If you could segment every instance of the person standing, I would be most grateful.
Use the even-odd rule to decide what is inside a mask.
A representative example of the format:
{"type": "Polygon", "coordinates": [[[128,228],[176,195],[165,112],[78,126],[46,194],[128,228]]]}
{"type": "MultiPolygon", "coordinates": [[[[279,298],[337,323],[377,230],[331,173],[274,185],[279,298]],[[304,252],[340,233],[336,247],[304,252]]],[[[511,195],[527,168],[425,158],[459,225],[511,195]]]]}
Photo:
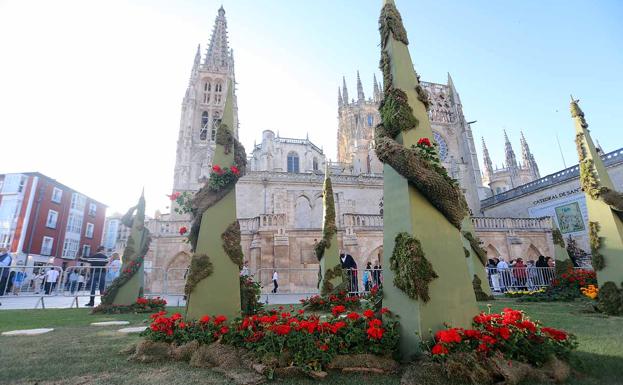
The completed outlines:
{"type": "Polygon", "coordinates": [[[363,281],[364,289],[366,292],[370,291],[370,290],[372,286],[372,273],[373,275],[371,262],[367,262],[366,268],[363,275],[363,281]]]}
{"type": "Polygon", "coordinates": [[[113,253],[107,267],[106,280],[106,286],[110,285],[114,279],[118,278],[121,267],[121,263],[120,258],[118,253],[113,253]]]}
{"type": "Polygon", "coordinates": [[[21,291],[23,285],[27,277],[27,274],[24,267],[20,271],[16,272],[16,273],[13,279],[13,294],[18,296],[21,291]]]}
{"type": "Polygon", "coordinates": [[[527,270],[526,272],[527,267],[524,263],[522,258],[517,258],[512,268],[513,274],[515,281],[516,286],[521,290],[526,290],[527,270]]]}
{"type": "Polygon", "coordinates": [[[8,249],[3,246],[0,250],[0,296],[4,295],[8,285],[9,280],[10,268],[12,261],[12,256],[8,253],[8,249]]]}
{"type": "Polygon", "coordinates": [[[50,295],[55,289],[57,284],[58,279],[60,275],[59,271],[54,268],[55,267],[51,267],[46,271],[45,276],[45,293],[46,295],[50,295]]]}
{"type": "Polygon", "coordinates": [[[35,294],[39,294],[41,292],[42,288],[45,278],[45,273],[43,269],[39,269],[34,278],[33,279],[33,285],[34,285],[33,289],[35,293],[35,294]]]}
{"type": "Polygon", "coordinates": [[[496,266],[500,279],[500,288],[502,292],[505,292],[507,287],[511,284],[511,280],[509,274],[509,266],[507,262],[503,259],[500,259],[496,266]]]}
{"type": "Polygon", "coordinates": [[[106,280],[106,272],[105,272],[108,261],[108,257],[104,254],[105,246],[98,246],[96,254],[89,257],[81,257],[80,260],[91,264],[92,274],[90,284],[90,301],[84,306],[90,307],[94,307],[95,294],[96,288],[99,289],[100,296],[104,292],[106,280]]]}
{"type": "Polygon", "coordinates": [[[276,270],[274,270],[272,279],[274,288],[273,287],[272,293],[277,293],[278,285],[278,274],[276,270]]]}
{"type": "Polygon", "coordinates": [[[357,276],[357,265],[354,259],[350,254],[344,253],[340,249],[340,255],[339,253],[341,264],[342,269],[347,271],[348,283],[348,289],[349,293],[355,293],[358,291],[357,276]]]}

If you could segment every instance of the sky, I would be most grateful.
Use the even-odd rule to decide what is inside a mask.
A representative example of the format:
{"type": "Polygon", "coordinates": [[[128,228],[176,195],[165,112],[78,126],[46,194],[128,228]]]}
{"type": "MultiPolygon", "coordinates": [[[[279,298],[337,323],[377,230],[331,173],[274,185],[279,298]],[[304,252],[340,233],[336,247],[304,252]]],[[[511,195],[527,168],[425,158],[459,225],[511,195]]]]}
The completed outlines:
{"type": "MultiPolygon", "coordinates": [[[[149,215],[157,209],[167,212],[167,194],[171,192],[181,105],[198,43],[205,53],[218,8],[225,6],[230,45],[234,50],[241,140],[248,150],[267,128],[285,137],[308,137],[332,159],[336,159],[337,89],[345,75],[351,96],[356,94],[356,73],[359,69],[366,94],[371,95],[373,73],[380,79],[378,22],[381,0],[270,0],[92,1],[0,0],[0,173],[39,171],[110,206],[108,213],[121,212],[134,205],[144,186],[149,215]]],[[[520,130],[525,134],[543,176],[559,170],[576,164],[573,123],[568,110],[570,94],[579,99],[594,137],[607,152],[623,147],[620,93],[623,87],[623,1],[530,0],[452,1],[396,0],[408,33],[414,66],[424,81],[445,83],[450,72],[461,99],[466,120],[478,122],[471,126],[482,163],[481,137],[485,137],[493,163],[501,166],[504,159],[504,128],[520,159],[520,130]]]]}

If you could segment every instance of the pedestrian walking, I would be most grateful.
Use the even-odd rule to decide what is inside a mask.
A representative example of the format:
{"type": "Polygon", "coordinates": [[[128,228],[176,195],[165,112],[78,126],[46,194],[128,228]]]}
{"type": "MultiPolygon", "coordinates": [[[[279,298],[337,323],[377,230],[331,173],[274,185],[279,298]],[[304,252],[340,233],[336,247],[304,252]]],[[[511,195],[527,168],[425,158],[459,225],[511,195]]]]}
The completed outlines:
{"type": "Polygon", "coordinates": [[[276,270],[274,270],[272,279],[273,285],[274,286],[272,292],[273,293],[277,293],[278,286],[278,274],[276,270]]]}
{"type": "Polygon", "coordinates": [[[39,269],[37,273],[33,279],[33,289],[35,293],[36,294],[40,294],[41,291],[45,280],[45,272],[43,269],[39,269]]]}
{"type": "Polygon", "coordinates": [[[45,293],[46,295],[50,295],[56,288],[57,282],[60,275],[59,271],[57,270],[53,267],[51,267],[46,271],[45,276],[45,281],[44,285],[45,289],[45,293]]]}
{"type": "Polygon", "coordinates": [[[371,262],[367,262],[366,268],[363,275],[363,281],[364,289],[366,292],[370,291],[370,290],[372,286],[372,274],[373,274],[371,262]]]}
{"type": "Polygon", "coordinates": [[[16,273],[13,279],[13,294],[18,296],[21,291],[22,287],[22,286],[27,277],[27,273],[25,272],[25,268],[22,268],[20,271],[16,272],[16,273]]]}
{"type": "Polygon", "coordinates": [[[88,257],[81,257],[80,260],[89,263],[93,269],[90,284],[90,301],[84,306],[90,307],[94,307],[95,293],[98,288],[100,295],[104,293],[106,281],[106,275],[105,268],[108,263],[108,257],[104,254],[105,246],[98,246],[96,254],[88,257]]]}
{"type": "Polygon", "coordinates": [[[4,295],[8,285],[10,272],[10,267],[12,263],[12,256],[8,253],[8,249],[3,246],[0,250],[0,296],[4,295]]]}
{"type": "Polygon", "coordinates": [[[76,291],[78,287],[78,283],[79,275],[75,269],[74,268],[69,275],[69,280],[68,278],[69,284],[69,288],[72,295],[75,294],[76,291]]]}

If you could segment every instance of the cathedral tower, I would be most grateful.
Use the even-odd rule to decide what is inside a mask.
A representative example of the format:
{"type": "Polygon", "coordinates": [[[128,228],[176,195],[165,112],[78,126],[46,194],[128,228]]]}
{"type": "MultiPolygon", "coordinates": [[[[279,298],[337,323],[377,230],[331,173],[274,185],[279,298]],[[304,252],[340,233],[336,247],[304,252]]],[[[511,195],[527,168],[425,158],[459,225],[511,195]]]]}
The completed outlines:
{"type": "Polygon", "coordinates": [[[228,48],[227,23],[225,16],[225,11],[222,6],[218,11],[205,57],[202,63],[200,46],[197,47],[189,82],[182,104],[181,116],[174,173],[173,191],[197,191],[206,180],[209,175],[215,143],[216,129],[221,119],[229,84],[233,86],[234,134],[238,136],[237,102],[235,92],[235,84],[233,50],[228,48]]]}

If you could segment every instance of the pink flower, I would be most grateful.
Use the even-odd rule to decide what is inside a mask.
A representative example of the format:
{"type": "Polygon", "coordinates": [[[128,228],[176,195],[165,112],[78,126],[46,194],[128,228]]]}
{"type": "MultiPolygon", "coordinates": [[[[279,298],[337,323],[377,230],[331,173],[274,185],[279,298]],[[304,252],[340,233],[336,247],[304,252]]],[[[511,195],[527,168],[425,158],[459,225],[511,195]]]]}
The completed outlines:
{"type": "Polygon", "coordinates": [[[175,192],[170,195],[167,195],[171,201],[175,201],[176,200],[180,197],[181,193],[179,192],[175,192]]]}
{"type": "Polygon", "coordinates": [[[186,226],[182,226],[181,228],[180,226],[179,233],[180,235],[184,235],[188,230],[186,226]]]}

